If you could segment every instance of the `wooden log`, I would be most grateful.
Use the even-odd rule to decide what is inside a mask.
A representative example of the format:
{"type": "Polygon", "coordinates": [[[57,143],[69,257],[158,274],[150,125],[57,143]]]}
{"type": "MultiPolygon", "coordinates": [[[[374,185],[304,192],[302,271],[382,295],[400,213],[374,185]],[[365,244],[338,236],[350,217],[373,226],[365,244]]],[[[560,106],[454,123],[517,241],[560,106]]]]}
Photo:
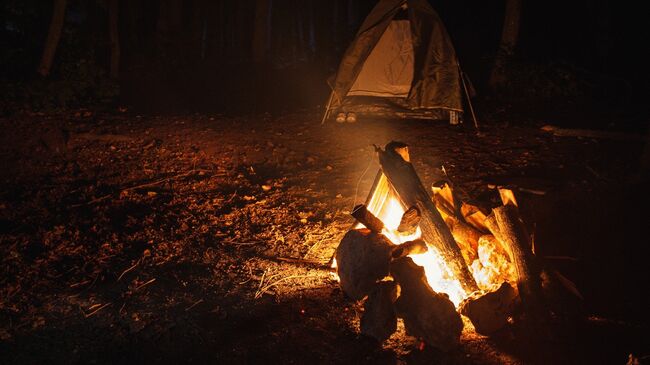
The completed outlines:
{"type": "Polygon", "coordinates": [[[357,300],[363,299],[367,295],[373,290],[377,281],[382,279],[389,274],[389,266],[394,245],[383,235],[374,233],[367,228],[348,231],[337,248],[335,256],[337,263],[337,270],[340,280],[340,285],[345,294],[351,298],[357,300]]]}
{"type": "Polygon", "coordinates": [[[393,259],[407,256],[413,254],[421,254],[427,252],[428,248],[425,242],[421,239],[415,239],[417,240],[408,241],[396,246],[393,250],[391,255],[393,259]]]}
{"type": "Polygon", "coordinates": [[[404,205],[410,207],[416,206],[422,215],[419,225],[422,232],[422,237],[427,243],[435,248],[448,265],[459,281],[464,290],[469,293],[476,291],[478,287],[466,264],[460,249],[454,239],[450,230],[439,213],[410,162],[404,159],[404,155],[408,156],[407,146],[399,142],[392,142],[386,145],[385,150],[378,149],[379,161],[383,172],[386,176],[397,194],[404,205]]]}
{"type": "Polygon", "coordinates": [[[455,240],[459,246],[467,264],[469,265],[477,258],[478,241],[482,234],[478,230],[459,220],[449,217],[445,219],[445,221],[449,227],[455,240]]]}
{"type": "Polygon", "coordinates": [[[516,294],[514,289],[506,281],[496,290],[485,293],[476,293],[461,302],[460,307],[460,313],[468,317],[474,326],[477,333],[485,335],[490,335],[508,325],[508,318],[512,315],[516,301],[516,294]]]}
{"type": "Polygon", "coordinates": [[[458,346],[463,325],[459,314],[446,294],[436,293],[428,284],[423,267],[415,264],[411,258],[404,257],[391,262],[390,273],[400,286],[400,295],[395,304],[396,313],[404,322],[407,333],[422,338],[426,343],[443,351],[448,351],[458,346]]]}
{"type": "Polygon", "coordinates": [[[542,292],[539,268],[532,252],[528,235],[519,215],[517,207],[511,203],[494,209],[490,215],[495,217],[489,219],[490,223],[486,224],[489,228],[495,222],[497,227],[493,233],[502,243],[515,269],[518,290],[524,311],[524,315],[534,323],[536,327],[544,326],[548,315],[542,292]]]}
{"type": "Polygon", "coordinates": [[[351,215],[361,223],[367,228],[372,231],[376,233],[381,233],[384,227],[384,223],[382,221],[369,211],[368,211],[366,205],[360,204],[353,208],[351,215]]]}
{"type": "Polygon", "coordinates": [[[397,317],[395,312],[394,305],[398,295],[397,284],[392,281],[382,281],[376,284],[375,289],[369,294],[368,298],[364,304],[364,312],[361,318],[360,325],[361,333],[382,341],[386,339],[396,331],[397,327],[397,317]]]}
{"type": "Polygon", "coordinates": [[[397,229],[400,233],[409,235],[415,233],[419,224],[420,220],[420,213],[417,207],[413,206],[408,209],[402,216],[400,223],[397,229]]]}

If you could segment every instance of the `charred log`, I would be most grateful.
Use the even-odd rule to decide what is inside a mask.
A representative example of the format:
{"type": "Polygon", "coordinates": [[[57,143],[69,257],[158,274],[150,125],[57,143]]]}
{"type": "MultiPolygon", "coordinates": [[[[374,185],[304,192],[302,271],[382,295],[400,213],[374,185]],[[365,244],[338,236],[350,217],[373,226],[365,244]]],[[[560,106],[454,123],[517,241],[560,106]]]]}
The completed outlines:
{"type": "Polygon", "coordinates": [[[383,281],[376,284],[375,288],[369,295],[367,300],[364,305],[364,313],[361,319],[361,333],[382,341],[386,339],[397,330],[397,318],[394,307],[394,304],[397,298],[397,284],[393,281],[383,281]]]}
{"type": "Polygon", "coordinates": [[[377,233],[381,233],[384,227],[384,223],[382,221],[369,211],[368,211],[366,206],[362,204],[355,206],[351,214],[355,219],[361,223],[367,228],[373,232],[377,233]]]}
{"type": "Polygon", "coordinates": [[[338,273],[342,290],[351,298],[357,300],[363,299],[367,295],[374,289],[376,281],[380,280],[389,274],[389,264],[391,259],[391,255],[394,245],[383,235],[374,233],[368,229],[350,230],[343,238],[336,252],[337,268],[338,273]]]}
{"type": "Polygon", "coordinates": [[[395,259],[411,255],[412,254],[420,254],[424,253],[428,251],[428,247],[424,241],[420,239],[415,239],[417,240],[408,241],[401,244],[395,247],[392,252],[391,256],[395,259]]]}
{"type": "Polygon", "coordinates": [[[470,293],[476,291],[478,287],[465,262],[460,249],[454,239],[451,232],[433,203],[408,158],[408,150],[405,144],[397,142],[390,142],[383,151],[378,149],[380,164],[383,172],[387,177],[395,191],[404,205],[410,207],[414,206],[422,213],[419,225],[422,232],[422,238],[430,245],[434,246],[459,280],[463,288],[470,293]]]}
{"type": "Polygon", "coordinates": [[[410,208],[404,213],[402,217],[399,225],[397,229],[400,233],[410,235],[415,233],[418,226],[421,218],[419,210],[415,206],[410,208]]]}
{"type": "Polygon", "coordinates": [[[508,319],[512,314],[515,305],[516,297],[515,290],[508,283],[504,282],[498,289],[487,293],[481,294],[476,293],[463,301],[460,305],[460,313],[468,317],[478,333],[486,335],[492,334],[508,324],[508,319]]]}
{"type": "Polygon", "coordinates": [[[403,318],[407,333],[422,338],[426,343],[443,351],[448,351],[458,346],[463,325],[462,321],[453,304],[445,294],[436,293],[428,284],[423,268],[415,264],[411,258],[405,257],[392,261],[390,268],[391,274],[400,286],[400,295],[395,304],[398,317],[403,318]]]}

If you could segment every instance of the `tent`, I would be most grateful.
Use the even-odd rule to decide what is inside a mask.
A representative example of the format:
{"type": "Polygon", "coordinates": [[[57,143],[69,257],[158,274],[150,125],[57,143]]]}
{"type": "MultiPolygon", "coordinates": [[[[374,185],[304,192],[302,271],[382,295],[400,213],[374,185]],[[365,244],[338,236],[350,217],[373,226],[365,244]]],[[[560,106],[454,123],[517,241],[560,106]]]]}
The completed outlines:
{"type": "Polygon", "coordinates": [[[354,113],[360,115],[447,120],[453,121],[463,114],[462,91],[464,86],[454,48],[440,18],[426,0],[380,0],[367,17],[343,56],[336,74],[328,81],[332,90],[323,122],[334,113],[354,113]]]}

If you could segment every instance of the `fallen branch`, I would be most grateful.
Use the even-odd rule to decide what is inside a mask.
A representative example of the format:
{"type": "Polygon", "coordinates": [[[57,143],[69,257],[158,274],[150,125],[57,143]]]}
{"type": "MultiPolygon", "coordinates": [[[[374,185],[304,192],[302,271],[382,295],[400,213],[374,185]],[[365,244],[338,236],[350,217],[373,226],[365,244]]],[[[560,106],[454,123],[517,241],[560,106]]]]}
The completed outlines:
{"type": "Polygon", "coordinates": [[[546,132],[551,132],[554,136],[565,137],[577,137],[601,139],[606,139],[624,141],[649,141],[648,136],[644,136],[640,134],[635,134],[619,132],[614,132],[594,130],[578,129],[565,129],[550,125],[545,125],[540,129],[546,132]]]}
{"type": "MultiPolygon", "coordinates": [[[[184,173],[172,176],[155,181],[125,188],[119,190],[119,193],[137,190],[142,188],[151,187],[173,180],[180,178],[189,176],[195,173],[202,172],[210,172],[209,170],[199,169],[193,169],[184,173]]],[[[85,203],[81,203],[72,205],[70,206],[73,208],[95,204],[111,197],[117,193],[115,192],[93,199],[85,203]]]]}

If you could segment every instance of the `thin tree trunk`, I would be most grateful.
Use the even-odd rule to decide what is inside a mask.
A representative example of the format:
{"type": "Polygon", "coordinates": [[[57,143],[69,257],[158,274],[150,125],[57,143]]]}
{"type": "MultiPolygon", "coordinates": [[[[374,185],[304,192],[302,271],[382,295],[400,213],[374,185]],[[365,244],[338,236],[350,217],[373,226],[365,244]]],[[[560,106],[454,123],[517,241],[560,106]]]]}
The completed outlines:
{"type": "Polygon", "coordinates": [[[252,53],[254,62],[259,64],[264,62],[266,55],[268,20],[270,8],[270,0],[257,0],[255,10],[254,29],[252,45],[252,53]]]}
{"type": "Polygon", "coordinates": [[[506,0],[504,20],[500,44],[496,55],[494,64],[491,73],[489,83],[491,88],[495,89],[502,85],[507,79],[505,72],[506,65],[513,55],[519,38],[519,33],[521,13],[521,0],[506,0]]]}
{"type": "Polygon", "coordinates": [[[314,18],[314,1],[310,0],[308,3],[309,19],[308,17],[309,25],[309,45],[308,43],[310,54],[310,58],[313,58],[316,51],[315,27],[314,18]]]}
{"type": "Polygon", "coordinates": [[[66,0],[54,0],[54,5],[52,17],[43,53],[37,72],[42,76],[48,76],[50,72],[54,57],[60,38],[65,18],[66,0]]]}
{"type": "Polygon", "coordinates": [[[119,0],[109,0],[108,8],[109,12],[109,23],[110,55],[110,77],[116,79],[119,75],[120,56],[119,25],[118,19],[119,13],[119,0]]]}

